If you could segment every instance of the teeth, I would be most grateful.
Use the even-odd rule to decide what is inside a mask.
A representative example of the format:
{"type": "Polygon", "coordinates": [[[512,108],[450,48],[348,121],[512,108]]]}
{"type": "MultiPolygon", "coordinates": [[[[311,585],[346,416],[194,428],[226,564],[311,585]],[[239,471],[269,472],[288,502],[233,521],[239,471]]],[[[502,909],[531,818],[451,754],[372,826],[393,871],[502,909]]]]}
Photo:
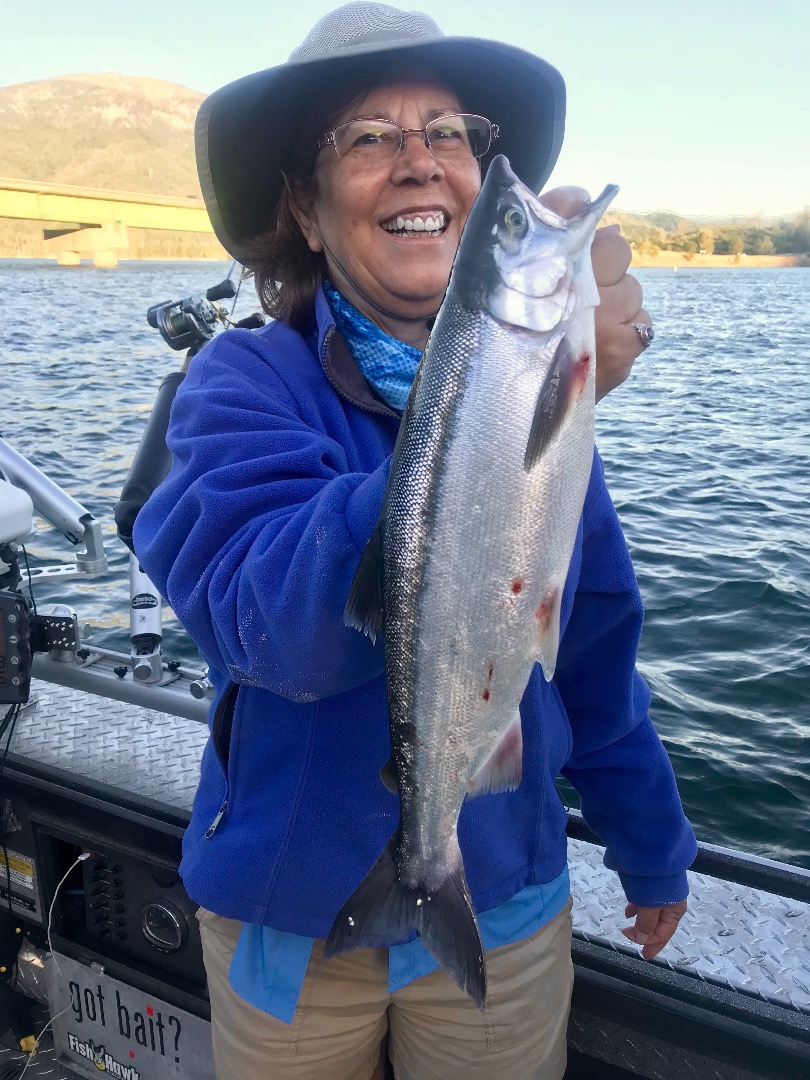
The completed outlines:
{"type": "Polygon", "coordinates": [[[445,228],[445,218],[443,212],[438,212],[433,215],[428,215],[424,217],[417,215],[407,218],[400,216],[384,224],[383,228],[390,232],[407,234],[420,233],[439,233],[445,228]]]}

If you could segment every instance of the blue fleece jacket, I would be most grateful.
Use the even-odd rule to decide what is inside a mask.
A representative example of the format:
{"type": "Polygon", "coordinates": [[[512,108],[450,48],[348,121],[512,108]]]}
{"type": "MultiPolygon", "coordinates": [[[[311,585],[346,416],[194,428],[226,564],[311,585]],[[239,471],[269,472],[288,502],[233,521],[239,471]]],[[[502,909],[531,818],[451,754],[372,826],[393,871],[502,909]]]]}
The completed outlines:
{"type": "MultiPolygon", "coordinates": [[[[190,897],[218,914],[306,936],[326,937],[338,910],[372,866],[398,824],[398,799],[380,782],[379,771],[390,755],[382,646],[343,624],[343,611],[354,572],[378,517],[399,419],[360,376],[319,292],[310,331],[302,335],[278,321],[259,331],[228,331],[198,353],[173,405],[168,441],[173,457],[172,471],[137,517],[133,536],[139,560],[198,646],[218,690],[191,822],[185,835],[181,873],[190,897]]],[[[607,844],[606,863],[618,871],[628,898],[641,906],[675,902],[687,896],[686,869],[696,854],[694,835],[683,814],[671,766],[648,716],[649,690],[634,667],[643,611],[629,553],[596,455],[564,594],[557,673],[550,685],[536,666],[521,705],[524,753],[523,780],[517,791],[468,800],[459,815],[459,841],[476,910],[491,910],[528,885],[549,882],[564,870],[566,813],[554,785],[561,771],[580,792],[584,817],[607,844]]]]}

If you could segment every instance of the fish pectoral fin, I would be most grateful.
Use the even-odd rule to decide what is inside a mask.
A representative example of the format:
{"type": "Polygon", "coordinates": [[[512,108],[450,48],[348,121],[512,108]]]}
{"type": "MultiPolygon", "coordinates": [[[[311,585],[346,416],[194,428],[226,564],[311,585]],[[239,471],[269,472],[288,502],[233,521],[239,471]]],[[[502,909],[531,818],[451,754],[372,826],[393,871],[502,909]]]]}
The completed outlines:
{"type": "Polygon", "coordinates": [[[546,682],[551,682],[554,675],[559,647],[562,588],[558,587],[548,591],[538,607],[535,616],[537,624],[537,660],[541,665],[546,682]]]}
{"type": "Polygon", "coordinates": [[[393,793],[398,795],[398,773],[394,756],[392,754],[380,770],[380,778],[384,786],[393,793]]]}
{"type": "Polygon", "coordinates": [[[560,427],[569,407],[570,395],[569,391],[575,364],[574,354],[567,337],[563,336],[559,343],[539,393],[524,458],[524,469],[528,472],[536,465],[547,449],[560,427]]]}
{"type": "Polygon", "coordinates": [[[382,633],[384,615],[383,592],[383,542],[382,519],[379,519],[362,555],[353,579],[344,613],[344,623],[367,634],[375,643],[377,635],[382,633]]]}
{"type": "Polygon", "coordinates": [[[483,794],[515,790],[520,784],[522,777],[522,733],[520,715],[518,711],[512,721],[482,766],[468,782],[467,795],[471,798],[483,794]]]}

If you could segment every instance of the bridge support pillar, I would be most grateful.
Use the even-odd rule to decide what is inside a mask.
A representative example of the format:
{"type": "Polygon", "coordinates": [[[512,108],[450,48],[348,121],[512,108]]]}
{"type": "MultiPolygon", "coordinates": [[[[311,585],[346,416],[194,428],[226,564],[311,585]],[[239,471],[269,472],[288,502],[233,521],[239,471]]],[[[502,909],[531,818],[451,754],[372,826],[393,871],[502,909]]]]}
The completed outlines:
{"type": "Polygon", "coordinates": [[[62,230],[44,230],[44,247],[47,254],[55,255],[60,266],[78,266],[82,258],[90,258],[96,267],[115,267],[119,256],[128,252],[129,248],[128,235],[126,226],[116,224],[97,227],[84,227],[62,230]]]}
{"type": "Polygon", "coordinates": [[[61,250],[56,252],[56,258],[59,266],[79,266],[81,261],[80,255],[77,252],[61,250]]]}

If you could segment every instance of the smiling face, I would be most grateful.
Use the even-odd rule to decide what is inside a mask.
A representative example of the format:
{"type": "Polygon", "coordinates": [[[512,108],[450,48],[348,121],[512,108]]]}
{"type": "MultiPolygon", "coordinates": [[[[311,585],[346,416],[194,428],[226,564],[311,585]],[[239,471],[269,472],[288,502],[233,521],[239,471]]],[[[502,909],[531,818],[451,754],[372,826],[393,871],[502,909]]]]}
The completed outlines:
{"type": "MultiPolygon", "coordinates": [[[[295,214],[312,251],[323,251],[321,237],[329,249],[324,253],[332,280],[360,311],[382,326],[388,321],[361,294],[402,320],[426,319],[439,311],[462,230],[481,184],[479,163],[471,154],[439,162],[417,133],[406,136],[406,146],[395,159],[381,164],[355,160],[352,154],[339,158],[331,146],[322,147],[317,157],[316,194],[306,209],[314,231],[303,215],[295,214]],[[335,264],[335,259],[348,272],[351,282],[335,264]]],[[[424,76],[381,83],[340,115],[333,126],[360,118],[392,120],[404,129],[421,128],[441,115],[464,111],[456,93],[443,83],[424,76]]]]}

